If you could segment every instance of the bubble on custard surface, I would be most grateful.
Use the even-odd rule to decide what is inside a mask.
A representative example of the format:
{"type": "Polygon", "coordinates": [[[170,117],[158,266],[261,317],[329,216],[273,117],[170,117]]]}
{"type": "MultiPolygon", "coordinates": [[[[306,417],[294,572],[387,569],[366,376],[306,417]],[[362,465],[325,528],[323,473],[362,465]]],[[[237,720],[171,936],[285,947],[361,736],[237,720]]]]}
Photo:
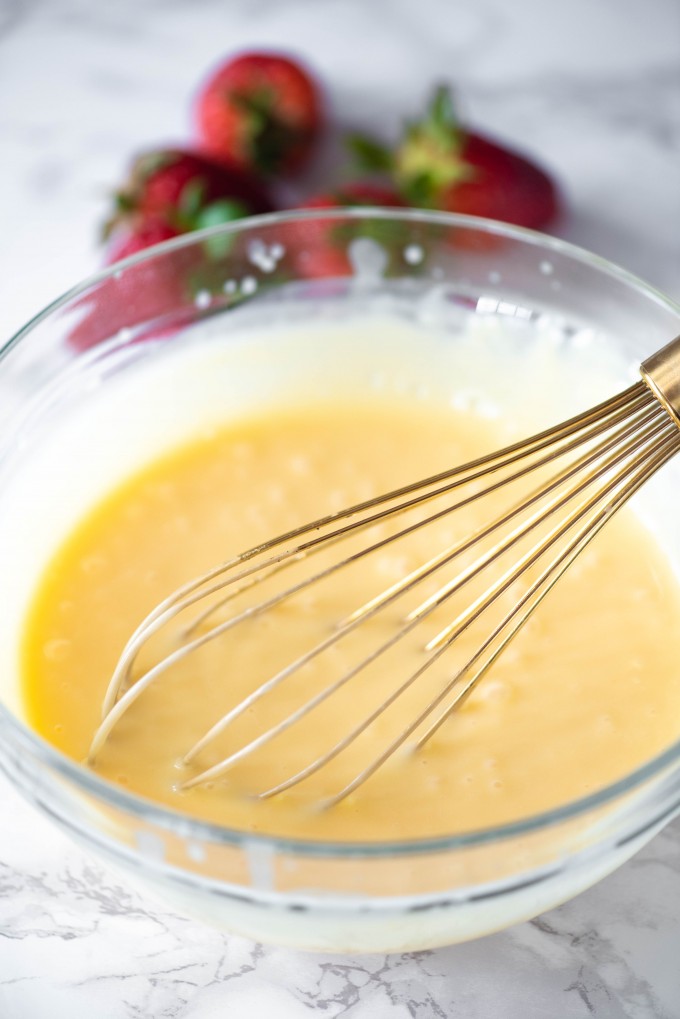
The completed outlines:
{"type": "Polygon", "coordinates": [[[507,700],[511,694],[511,690],[508,684],[498,679],[487,679],[485,682],[481,683],[477,691],[477,695],[478,699],[493,703],[497,703],[507,700]]]}
{"type": "Polygon", "coordinates": [[[145,515],[145,507],[140,501],[128,502],[123,508],[123,515],[126,520],[131,521],[139,519],[145,515]]]}
{"type": "Polygon", "coordinates": [[[391,581],[396,581],[402,579],[406,574],[409,568],[409,563],[406,557],[402,555],[392,554],[394,555],[382,554],[377,558],[375,565],[376,572],[382,577],[391,581]]]}
{"type": "Polygon", "coordinates": [[[265,242],[258,238],[254,238],[248,245],[248,259],[254,266],[264,273],[270,273],[274,271],[277,264],[277,260],[272,253],[272,249],[265,242]]]}
{"type": "Polygon", "coordinates": [[[383,278],[388,262],[388,255],[384,248],[375,240],[365,237],[360,237],[352,240],[347,249],[348,258],[352,272],[358,281],[365,282],[374,282],[383,278]]]}
{"type": "Polygon", "coordinates": [[[257,280],[254,276],[248,275],[243,278],[241,282],[241,293],[245,296],[251,296],[258,290],[258,284],[257,280]]]}
{"type": "Polygon", "coordinates": [[[301,454],[297,454],[289,458],[288,464],[290,472],[291,473],[296,476],[308,476],[312,471],[312,465],[308,457],[301,454]]]}
{"type": "Polygon", "coordinates": [[[281,485],[271,484],[266,488],[266,497],[269,504],[276,507],[283,505],[286,501],[286,491],[281,485]]]}
{"type": "Polygon", "coordinates": [[[328,492],[328,504],[331,512],[339,512],[348,506],[350,502],[346,491],[338,488],[332,489],[328,492]]]}
{"type": "Polygon", "coordinates": [[[85,573],[89,574],[98,573],[104,569],[107,565],[107,560],[105,555],[103,555],[99,552],[94,552],[90,555],[86,555],[85,558],[81,559],[81,570],[85,573]]]}
{"type": "Polygon", "coordinates": [[[244,441],[238,441],[231,444],[230,451],[232,459],[242,462],[248,461],[253,458],[254,448],[251,443],[244,441]]]}
{"type": "Polygon", "coordinates": [[[271,271],[272,261],[266,244],[259,238],[254,238],[247,244],[247,255],[249,262],[264,271],[271,271]]]}
{"type": "Polygon", "coordinates": [[[497,403],[480,394],[474,401],[474,411],[480,417],[493,420],[501,417],[501,410],[497,403]]]}
{"type": "Polygon", "coordinates": [[[160,861],[165,858],[165,845],[162,839],[151,832],[145,831],[136,831],[134,837],[136,847],[142,856],[160,861]]]}
{"type": "Polygon", "coordinates": [[[71,648],[71,641],[65,638],[53,638],[45,643],[43,647],[43,653],[45,658],[51,662],[57,662],[64,661],[69,655],[71,648]]]}
{"type": "Polygon", "coordinates": [[[408,264],[413,266],[421,264],[423,262],[425,255],[424,249],[419,244],[408,244],[404,250],[403,255],[404,259],[408,264]]]}
{"type": "Polygon", "coordinates": [[[190,521],[185,515],[177,514],[169,520],[165,522],[162,529],[163,533],[170,537],[175,536],[183,536],[189,534],[192,530],[190,521]]]}
{"type": "Polygon", "coordinates": [[[191,841],[186,843],[186,852],[189,859],[196,863],[201,863],[205,861],[206,857],[206,853],[205,848],[202,843],[191,841]]]}
{"type": "Polygon", "coordinates": [[[452,393],[449,399],[449,404],[452,409],[462,412],[467,412],[472,408],[474,398],[472,393],[469,390],[452,393]]]}
{"type": "Polygon", "coordinates": [[[452,305],[452,290],[448,283],[438,283],[429,287],[425,293],[418,299],[416,310],[418,322],[425,326],[438,327],[444,325],[449,321],[452,305]]]}
{"type": "Polygon", "coordinates": [[[571,344],[574,349],[586,349],[595,345],[597,341],[597,334],[596,330],[590,327],[586,327],[577,330],[571,338],[571,344]]]}

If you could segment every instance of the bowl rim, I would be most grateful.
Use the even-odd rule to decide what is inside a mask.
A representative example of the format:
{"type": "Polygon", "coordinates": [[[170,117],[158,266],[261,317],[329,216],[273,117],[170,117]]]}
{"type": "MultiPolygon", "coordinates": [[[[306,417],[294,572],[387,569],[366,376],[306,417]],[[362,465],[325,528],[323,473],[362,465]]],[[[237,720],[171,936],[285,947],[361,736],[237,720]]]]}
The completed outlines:
{"type": "MultiPolygon", "coordinates": [[[[674,764],[680,764],[680,740],[618,780],[568,803],[499,825],[449,835],[403,840],[343,842],[287,837],[233,829],[157,803],[114,784],[65,755],[0,703],[0,720],[15,739],[17,748],[110,806],[179,835],[225,845],[251,847],[255,844],[265,845],[277,851],[311,857],[332,858],[369,857],[374,858],[442,852],[483,845],[531,833],[557,825],[608,804],[620,796],[630,793],[674,764]]],[[[463,228],[506,238],[532,246],[546,253],[556,253],[624,284],[680,319],[680,304],[621,266],[563,239],[489,219],[426,210],[369,207],[297,210],[254,216],[179,236],[146,249],[89,276],[45,306],[0,347],[0,368],[6,355],[46,319],[86,291],[136,265],[203,242],[215,236],[250,233],[282,224],[310,221],[385,220],[463,228]]],[[[11,777],[13,772],[2,762],[0,750],[0,762],[11,777]]]]}

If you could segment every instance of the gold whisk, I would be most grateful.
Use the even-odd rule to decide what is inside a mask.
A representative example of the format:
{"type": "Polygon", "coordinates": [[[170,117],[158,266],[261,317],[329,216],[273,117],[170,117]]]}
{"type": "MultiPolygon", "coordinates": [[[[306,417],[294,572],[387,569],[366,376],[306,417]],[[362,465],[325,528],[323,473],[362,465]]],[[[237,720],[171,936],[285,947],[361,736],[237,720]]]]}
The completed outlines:
{"type": "Polygon", "coordinates": [[[542,483],[495,515],[474,533],[448,547],[345,616],[331,632],[269,678],[219,719],[183,757],[184,766],[194,762],[236,719],[313,660],[457,559],[466,563],[409,611],[400,625],[369,653],[280,721],[221,760],[186,779],[180,787],[186,789],[219,778],[238,762],[301,720],[399,642],[494,563],[503,571],[470,599],[461,612],[423,645],[421,664],[349,732],[301,770],[257,794],[264,799],[285,791],[318,771],[349,746],[438,660],[472,624],[491,618],[485,637],[406,727],[325,805],[336,804],[364,782],[413,735],[419,749],[467,698],[552,587],[604,524],[680,447],[680,336],[640,365],[641,380],[613,398],[546,431],[490,455],[327,516],[254,547],[181,587],[155,608],[140,625],[124,649],[105,696],[102,721],[91,744],[88,760],[92,763],[116,725],[143,691],[175,664],[245,621],[263,614],[324,579],[461,508],[495,493],[500,495],[510,483],[541,472],[542,483]],[[366,534],[367,543],[269,596],[214,622],[209,620],[235,598],[347,538],[366,534]],[[155,634],[195,605],[200,611],[179,631],[177,648],[138,676],[132,675],[140,653],[155,634]],[[452,498],[427,516],[376,539],[374,527],[449,494],[452,498]],[[512,605],[497,621],[489,611],[511,592],[512,605]],[[513,594],[519,580],[527,584],[519,597],[513,594]],[[515,557],[508,567],[503,563],[512,549],[515,557]]]}

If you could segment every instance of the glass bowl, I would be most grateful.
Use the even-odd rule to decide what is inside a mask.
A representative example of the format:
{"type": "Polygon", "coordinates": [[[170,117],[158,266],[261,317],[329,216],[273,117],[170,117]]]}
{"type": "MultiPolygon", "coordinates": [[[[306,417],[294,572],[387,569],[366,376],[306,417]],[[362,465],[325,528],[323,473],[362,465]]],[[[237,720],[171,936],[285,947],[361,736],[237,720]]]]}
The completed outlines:
{"type": "MultiPolygon", "coordinates": [[[[492,829],[458,832],[453,803],[448,835],[416,841],[330,844],[245,833],[196,820],[139,798],[68,759],[29,729],[23,718],[18,669],[18,636],[31,591],[53,545],[55,527],[66,528],[108,483],[123,449],[143,461],[148,452],[131,402],[124,421],[102,414],[97,439],[79,425],[82,413],[104,405],[108,390],[201,337],[243,337],[251,324],[340,321],[349,311],[403,316],[454,338],[481,320],[501,323],[511,342],[523,343],[529,333],[570,350],[574,368],[548,400],[549,422],[629,383],[639,362],[680,331],[680,308],[623,270],[561,241],[488,221],[425,212],[364,209],[271,215],[188,235],[127,260],[85,281],[37,316],[0,350],[0,551],[3,616],[0,629],[0,764],[12,783],[60,827],[143,889],[183,912],[250,938],[323,951],[413,951],[477,937],[536,915],[579,893],[624,862],[680,810],[680,741],[611,785],[574,802],[492,829]],[[79,436],[69,455],[77,460],[79,484],[64,483],[67,468],[54,453],[66,433],[79,436]],[[22,481],[28,462],[41,462],[39,498],[22,481]]],[[[674,562],[679,562],[680,535],[670,496],[680,487],[678,468],[671,462],[640,503],[674,562]]],[[[230,391],[234,399],[264,375],[270,384],[283,369],[272,348],[272,360],[254,361],[243,378],[236,372],[230,391]]],[[[168,393],[160,427],[171,444],[186,425],[184,390],[168,393]]],[[[364,386],[385,353],[377,350],[342,360],[346,384],[364,386]]],[[[424,357],[415,357],[406,386],[419,387],[433,375],[424,357]]],[[[317,385],[326,375],[321,352],[306,359],[307,380],[317,385]]],[[[471,380],[476,378],[476,347],[472,342],[468,356],[471,380]]],[[[509,376],[510,387],[529,383],[509,376]]]]}

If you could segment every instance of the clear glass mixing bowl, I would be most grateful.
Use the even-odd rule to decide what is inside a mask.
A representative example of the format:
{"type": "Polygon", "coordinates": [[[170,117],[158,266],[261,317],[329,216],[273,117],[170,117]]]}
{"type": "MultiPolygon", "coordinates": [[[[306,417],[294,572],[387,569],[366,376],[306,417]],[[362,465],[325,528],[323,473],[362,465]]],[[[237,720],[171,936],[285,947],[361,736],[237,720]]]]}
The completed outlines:
{"type": "MultiPolygon", "coordinates": [[[[24,724],[19,686],[17,636],[34,578],[24,562],[39,568],[43,525],[60,512],[61,501],[51,496],[60,471],[47,465],[40,498],[17,504],[21,468],[67,420],[77,424],[80,411],[116,380],[209,327],[227,338],[252,315],[259,321],[327,319],[343,315],[343,309],[386,306],[454,333],[478,315],[548,325],[547,334],[596,356],[604,347],[617,352],[620,384],[627,384],[637,363],[680,331],[680,309],[656,291],[613,265],[555,239],[485,221],[412,211],[349,210],[268,216],[179,238],[92,277],[46,309],[1,349],[0,356],[0,578],[4,618],[0,628],[0,764],[16,787],[76,840],[176,909],[255,939],[320,950],[375,951],[416,950],[472,938],[531,917],[580,892],[622,863],[680,810],[680,741],[617,782],[573,803],[493,829],[457,833],[454,803],[447,837],[402,843],[386,840],[369,844],[324,844],[254,835],[202,822],[161,807],[110,784],[58,752],[24,724]]],[[[680,490],[678,467],[671,462],[643,508],[660,534],[671,558],[677,558],[680,535],[670,496],[680,490]]],[[[79,450],[81,476],[107,475],[102,446],[83,437],[79,450]]],[[[565,382],[569,412],[585,406],[593,397],[585,370],[565,382]]],[[[105,439],[109,451],[134,434],[136,407],[127,408],[125,429],[112,419],[105,439]]],[[[419,367],[414,364],[412,385],[419,385],[419,367]]]]}

